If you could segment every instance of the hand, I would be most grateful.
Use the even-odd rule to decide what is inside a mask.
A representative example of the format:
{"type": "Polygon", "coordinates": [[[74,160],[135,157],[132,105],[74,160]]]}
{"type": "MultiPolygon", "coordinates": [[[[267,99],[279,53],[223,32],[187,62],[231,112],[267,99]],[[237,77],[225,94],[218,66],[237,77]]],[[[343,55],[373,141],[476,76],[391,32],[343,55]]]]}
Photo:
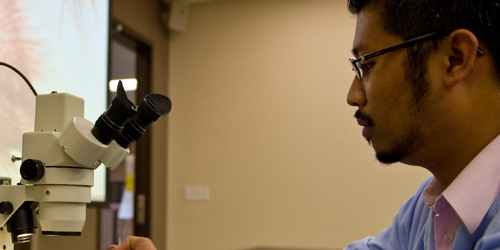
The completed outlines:
{"type": "Polygon", "coordinates": [[[157,250],[152,241],[148,238],[133,236],[128,236],[123,243],[119,246],[113,245],[109,246],[107,250],[157,250]]]}

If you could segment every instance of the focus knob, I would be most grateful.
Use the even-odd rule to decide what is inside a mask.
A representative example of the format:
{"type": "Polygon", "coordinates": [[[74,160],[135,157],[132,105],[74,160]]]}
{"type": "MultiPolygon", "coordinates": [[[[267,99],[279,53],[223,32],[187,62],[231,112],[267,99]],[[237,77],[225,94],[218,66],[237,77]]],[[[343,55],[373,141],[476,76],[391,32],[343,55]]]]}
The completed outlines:
{"type": "Polygon", "coordinates": [[[2,201],[1,203],[0,201],[0,214],[9,214],[13,212],[13,206],[11,202],[6,201],[2,201]]]}
{"type": "Polygon", "coordinates": [[[44,163],[38,160],[26,159],[21,165],[20,169],[20,173],[23,179],[30,181],[37,181],[41,179],[43,177],[44,173],[44,163]]]}

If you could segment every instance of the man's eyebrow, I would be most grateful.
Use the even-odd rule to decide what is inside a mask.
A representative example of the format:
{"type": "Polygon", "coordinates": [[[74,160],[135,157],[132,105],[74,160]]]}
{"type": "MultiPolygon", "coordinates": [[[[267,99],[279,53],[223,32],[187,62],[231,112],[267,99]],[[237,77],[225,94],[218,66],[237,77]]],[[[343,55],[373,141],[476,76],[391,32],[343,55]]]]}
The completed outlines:
{"type": "Polygon", "coordinates": [[[359,57],[359,48],[353,48],[351,51],[351,52],[355,57],[359,57]]]}
{"type": "Polygon", "coordinates": [[[355,57],[359,57],[360,56],[359,53],[361,50],[366,49],[366,45],[364,44],[359,44],[355,45],[351,51],[352,53],[355,57]]]}

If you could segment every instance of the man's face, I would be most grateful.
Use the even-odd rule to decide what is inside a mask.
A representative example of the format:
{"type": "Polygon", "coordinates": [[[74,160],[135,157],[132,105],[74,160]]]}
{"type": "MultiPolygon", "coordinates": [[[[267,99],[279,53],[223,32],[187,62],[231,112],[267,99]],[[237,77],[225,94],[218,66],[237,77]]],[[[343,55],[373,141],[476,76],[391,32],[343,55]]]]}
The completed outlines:
{"type": "MultiPolygon", "coordinates": [[[[377,158],[381,163],[393,163],[399,161],[410,164],[416,163],[413,158],[427,144],[429,119],[427,112],[426,97],[418,101],[415,100],[411,87],[413,83],[408,81],[405,73],[407,69],[407,53],[405,49],[400,49],[373,58],[363,62],[364,75],[361,80],[355,77],[350,88],[347,99],[349,105],[359,107],[355,115],[359,124],[363,126],[362,134],[372,145],[375,150],[377,158]]],[[[361,12],[358,17],[353,47],[354,56],[358,57],[403,42],[400,38],[390,35],[383,31],[380,24],[378,12],[374,10],[368,9],[361,12]]],[[[420,79],[421,82],[427,79],[420,79]]]]}

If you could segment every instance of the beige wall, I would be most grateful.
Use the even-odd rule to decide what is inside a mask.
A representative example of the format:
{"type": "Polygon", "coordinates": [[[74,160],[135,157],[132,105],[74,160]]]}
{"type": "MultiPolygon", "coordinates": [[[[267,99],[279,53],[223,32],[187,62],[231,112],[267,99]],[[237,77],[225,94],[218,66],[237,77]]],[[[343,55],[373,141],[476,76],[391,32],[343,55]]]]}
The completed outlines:
{"type": "Polygon", "coordinates": [[[237,0],[192,4],[187,32],[172,32],[170,42],[169,93],[173,103],[173,112],[169,115],[168,142],[168,250],[199,250],[241,249],[264,245],[292,247],[341,248],[351,241],[375,234],[389,224],[400,206],[429,174],[424,170],[401,165],[383,166],[375,161],[373,151],[361,137],[361,129],[352,117],[355,109],[346,104],[346,94],[353,76],[348,61],[356,21],[348,14],[343,0],[237,0]],[[210,187],[210,200],[206,202],[184,201],[183,193],[185,185],[201,185],[210,187]]]}

